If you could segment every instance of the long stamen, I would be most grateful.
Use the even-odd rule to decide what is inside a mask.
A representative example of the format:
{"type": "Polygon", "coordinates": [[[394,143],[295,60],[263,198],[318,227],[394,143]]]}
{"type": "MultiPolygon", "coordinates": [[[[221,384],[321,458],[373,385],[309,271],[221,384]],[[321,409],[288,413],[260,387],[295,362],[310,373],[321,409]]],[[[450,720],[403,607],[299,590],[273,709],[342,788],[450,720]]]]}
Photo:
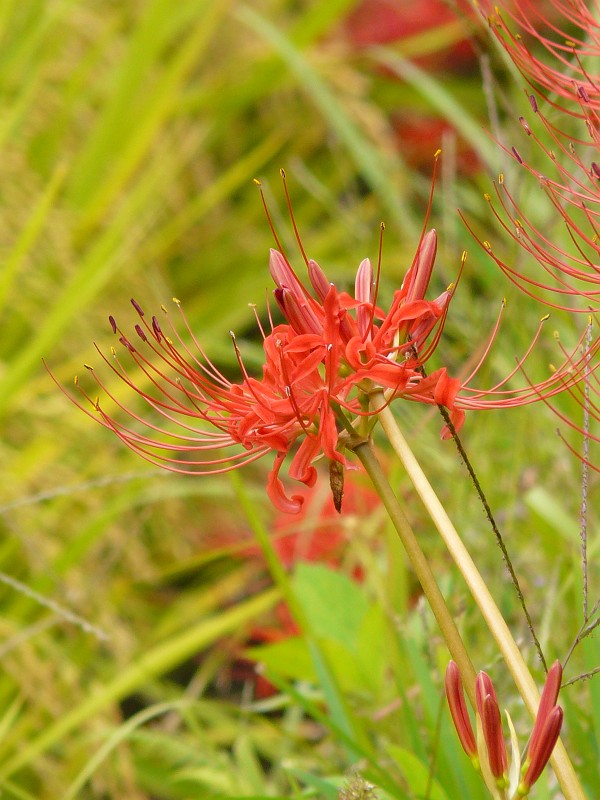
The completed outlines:
{"type": "Polygon", "coordinates": [[[304,249],[296,222],[288,189],[285,170],[282,168],[280,172],[284,189],[287,207],[292,224],[296,240],[306,265],[308,266],[309,260],[304,249]]]}

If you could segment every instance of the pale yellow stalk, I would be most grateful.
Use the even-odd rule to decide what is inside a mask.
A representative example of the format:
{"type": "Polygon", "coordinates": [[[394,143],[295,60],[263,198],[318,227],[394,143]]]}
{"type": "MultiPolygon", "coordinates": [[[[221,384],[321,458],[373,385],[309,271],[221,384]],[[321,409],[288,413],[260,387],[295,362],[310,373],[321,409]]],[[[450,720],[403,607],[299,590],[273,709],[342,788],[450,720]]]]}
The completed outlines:
{"type": "MultiPolygon", "coordinates": [[[[384,409],[378,413],[380,422],[395,452],[403,464],[416,490],[466,583],[491,633],[496,641],[517,688],[531,716],[535,719],[539,703],[540,696],[533,678],[509,629],[483,579],[464,544],[400,430],[392,413],[385,403],[383,392],[376,392],[371,397],[371,410],[384,409]]],[[[566,800],[587,800],[563,743],[559,740],[552,755],[551,762],[566,800]]]]}

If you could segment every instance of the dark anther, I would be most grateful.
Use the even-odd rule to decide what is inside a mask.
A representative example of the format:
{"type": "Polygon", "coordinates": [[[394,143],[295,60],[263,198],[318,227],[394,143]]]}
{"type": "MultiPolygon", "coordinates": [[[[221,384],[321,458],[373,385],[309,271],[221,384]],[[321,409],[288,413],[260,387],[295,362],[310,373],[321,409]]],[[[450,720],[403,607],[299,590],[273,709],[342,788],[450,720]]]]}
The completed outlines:
{"type": "Polygon", "coordinates": [[[532,108],[535,113],[538,113],[538,107],[537,102],[535,97],[532,93],[530,96],[529,94],[529,101],[532,108]]]}
{"type": "Polygon", "coordinates": [[[131,353],[135,353],[136,351],[132,344],[123,336],[121,336],[119,340],[131,353]]]}
{"type": "Polygon", "coordinates": [[[145,333],[144,331],[139,324],[135,324],[135,330],[138,335],[142,340],[142,341],[147,342],[147,338],[145,333]]]}
{"type": "Polygon", "coordinates": [[[111,315],[108,317],[113,333],[117,333],[117,326],[115,318],[111,315]]]}
{"type": "Polygon", "coordinates": [[[513,154],[517,160],[520,164],[523,164],[523,161],[519,153],[515,147],[513,146],[511,149],[513,154]]]}
{"type": "Polygon", "coordinates": [[[141,307],[137,302],[136,300],[132,298],[130,302],[141,317],[143,317],[144,313],[141,307]]]}
{"type": "Polygon", "coordinates": [[[588,103],[590,102],[589,97],[589,96],[585,87],[583,86],[578,86],[577,88],[577,92],[579,96],[584,102],[588,103]]]}

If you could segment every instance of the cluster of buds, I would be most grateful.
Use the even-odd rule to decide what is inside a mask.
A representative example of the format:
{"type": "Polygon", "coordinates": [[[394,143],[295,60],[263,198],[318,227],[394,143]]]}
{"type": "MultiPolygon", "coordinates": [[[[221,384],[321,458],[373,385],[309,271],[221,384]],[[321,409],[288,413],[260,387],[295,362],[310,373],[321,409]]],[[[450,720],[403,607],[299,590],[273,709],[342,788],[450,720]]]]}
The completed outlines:
{"type": "Polygon", "coordinates": [[[528,797],[531,788],[538,779],[549,760],[559,735],[563,718],[562,708],[556,704],[562,678],[562,666],[557,660],[549,670],[541,697],[536,719],[524,758],[520,757],[516,735],[510,716],[506,713],[511,735],[512,758],[509,766],[498,701],[491,679],[483,670],[478,674],[475,687],[476,701],[476,737],[469,717],[458,667],[452,660],[447,667],[445,686],[447,698],[452,718],[462,746],[476,769],[480,771],[487,786],[496,800],[521,800],[528,797]]]}

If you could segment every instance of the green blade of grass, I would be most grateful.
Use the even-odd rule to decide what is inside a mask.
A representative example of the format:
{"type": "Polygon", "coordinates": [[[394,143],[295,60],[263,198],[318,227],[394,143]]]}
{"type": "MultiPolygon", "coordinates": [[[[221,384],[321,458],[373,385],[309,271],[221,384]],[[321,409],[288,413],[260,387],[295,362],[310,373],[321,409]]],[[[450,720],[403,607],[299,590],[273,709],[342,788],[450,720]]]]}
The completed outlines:
{"type": "Polygon", "coordinates": [[[50,725],[38,736],[25,744],[16,754],[0,767],[0,781],[4,780],[34,760],[37,756],[51,748],[68,734],[108,705],[121,699],[156,677],[165,673],[194,653],[207,647],[223,636],[237,630],[271,607],[281,595],[275,588],[269,590],[205,620],[153,648],[116,676],[101,689],[50,725]]]}
{"type": "Polygon", "coordinates": [[[500,150],[487,135],[482,124],[469,114],[466,108],[444,88],[440,80],[436,79],[410,61],[384,48],[373,48],[372,53],[376,61],[410,84],[446,119],[451,123],[491,169],[496,169],[498,165],[500,150]]]}
{"type": "Polygon", "coordinates": [[[397,190],[401,167],[399,158],[392,163],[388,163],[349,116],[333,92],[300,50],[271,23],[252,9],[243,5],[236,12],[236,16],[249,28],[270,44],[277,52],[297,79],[330,127],[337,135],[372,188],[376,191],[394,222],[408,236],[414,236],[417,232],[412,209],[405,204],[397,190]]]}

